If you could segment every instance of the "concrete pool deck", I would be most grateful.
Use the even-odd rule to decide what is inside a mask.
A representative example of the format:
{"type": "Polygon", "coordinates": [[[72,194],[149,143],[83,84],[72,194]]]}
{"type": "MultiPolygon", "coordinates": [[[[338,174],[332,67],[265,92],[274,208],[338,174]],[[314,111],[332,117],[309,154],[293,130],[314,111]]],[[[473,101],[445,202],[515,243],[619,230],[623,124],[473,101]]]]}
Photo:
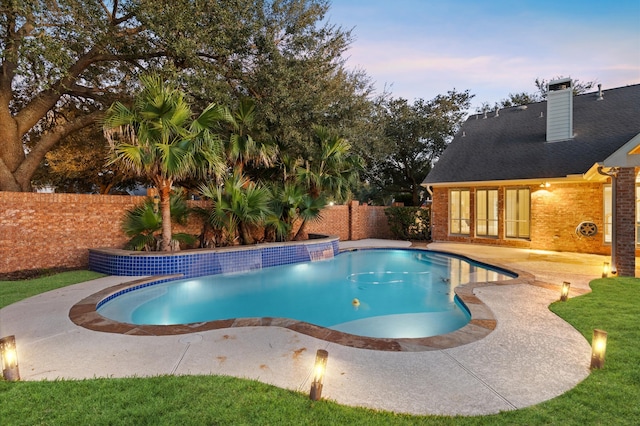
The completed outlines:
{"type": "MultiPolygon", "coordinates": [[[[22,380],[82,379],[86,378],[200,374],[219,374],[255,379],[284,388],[308,392],[316,349],[325,349],[330,352],[322,397],[342,404],[414,414],[469,415],[488,414],[530,406],[562,394],[589,376],[590,346],[576,330],[548,310],[548,305],[559,298],[559,286],[564,280],[572,283],[571,297],[588,290],[588,282],[600,276],[604,256],[549,252],[449,243],[434,243],[427,248],[469,256],[474,259],[535,274],[536,283],[489,285],[475,288],[474,293],[495,315],[497,326],[489,335],[475,342],[451,348],[418,352],[396,352],[361,349],[328,342],[281,327],[241,327],[165,336],[145,336],[98,332],[77,326],[68,318],[71,307],[79,301],[104,289],[136,278],[111,276],[45,293],[0,309],[0,337],[15,334],[22,380]]],[[[410,243],[379,240],[341,242],[341,248],[394,246],[406,246],[410,243]]]]}

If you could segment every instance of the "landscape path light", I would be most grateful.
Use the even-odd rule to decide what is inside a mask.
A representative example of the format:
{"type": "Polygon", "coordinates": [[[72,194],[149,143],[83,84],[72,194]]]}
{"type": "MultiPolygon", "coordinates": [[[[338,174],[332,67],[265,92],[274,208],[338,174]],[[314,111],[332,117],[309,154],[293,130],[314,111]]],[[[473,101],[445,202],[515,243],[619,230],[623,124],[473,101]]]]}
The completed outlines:
{"type": "Polygon", "coordinates": [[[16,381],[20,380],[16,347],[15,340],[15,336],[11,335],[0,339],[0,353],[2,364],[2,370],[4,379],[8,381],[16,381]]]}
{"type": "Polygon", "coordinates": [[[607,278],[609,274],[610,269],[610,265],[608,262],[604,262],[603,266],[602,277],[603,278],[607,278]]]}
{"type": "Polygon", "coordinates": [[[570,283],[566,281],[564,281],[562,285],[561,291],[561,295],[560,300],[564,302],[564,300],[565,302],[568,298],[570,287],[570,283]]]}
{"type": "Polygon", "coordinates": [[[603,368],[604,364],[607,341],[607,332],[599,329],[593,329],[592,347],[591,362],[590,369],[599,369],[603,368]]]}
{"type": "Polygon", "coordinates": [[[319,349],[316,354],[313,376],[313,381],[311,385],[310,395],[310,399],[315,401],[321,398],[323,383],[324,375],[326,370],[326,366],[328,357],[328,351],[321,349],[319,349]]]}

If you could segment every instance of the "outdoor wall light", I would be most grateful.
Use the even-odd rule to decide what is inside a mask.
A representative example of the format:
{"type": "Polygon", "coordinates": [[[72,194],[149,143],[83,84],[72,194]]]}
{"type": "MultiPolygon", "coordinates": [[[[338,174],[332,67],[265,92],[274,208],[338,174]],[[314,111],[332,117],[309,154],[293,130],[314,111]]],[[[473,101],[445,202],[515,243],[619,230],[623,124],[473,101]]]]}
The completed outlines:
{"type": "Polygon", "coordinates": [[[603,266],[602,277],[603,278],[607,278],[609,274],[610,269],[610,265],[608,262],[604,262],[603,266]]]}
{"type": "Polygon", "coordinates": [[[310,395],[310,399],[315,401],[320,399],[322,391],[324,374],[325,374],[326,367],[328,356],[328,352],[322,349],[318,349],[316,354],[313,377],[313,381],[311,385],[310,395]]]}
{"type": "Polygon", "coordinates": [[[607,332],[597,329],[593,329],[592,347],[591,362],[590,369],[598,369],[603,368],[605,356],[607,340],[607,332]]]}
{"type": "Polygon", "coordinates": [[[0,339],[0,354],[2,361],[3,378],[8,381],[16,381],[20,380],[15,340],[15,336],[11,335],[0,339]]]}
{"type": "Polygon", "coordinates": [[[564,281],[562,285],[561,292],[561,296],[560,300],[564,302],[564,300],[565,302],[568,298],[570,287],[570,283],[566,281],[564,281]]]}

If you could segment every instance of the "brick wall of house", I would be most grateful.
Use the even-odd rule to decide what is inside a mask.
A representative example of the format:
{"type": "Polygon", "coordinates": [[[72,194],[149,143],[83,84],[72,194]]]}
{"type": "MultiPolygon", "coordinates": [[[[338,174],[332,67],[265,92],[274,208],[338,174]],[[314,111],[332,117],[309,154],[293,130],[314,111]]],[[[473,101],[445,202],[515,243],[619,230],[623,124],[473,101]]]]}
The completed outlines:
{"type": "Polygon", "coordinates": [[[604,215],[603,198],[604,194],[603,185],[598,183],[587,183],[583,184],[553,184],[548,189],[532,187],[531,194],[532,213],[531,224],[531,248],[548,250],[603,254],[610,254],[611,246],[604,243],[604,215]],[[579,224],[586,221],[595,223],[598,228],[598,233],[591,237],[581,236],[575,231],[579,224]]]}
{"type": "MultiPolygon", "coordinates": [[[[145,197],[88,195],[82,194],[51,194],[0,192],[0,274],[19,270],[61,267],[83,267],[87,265],[89,248],[107,247],[122,248],[128,238],[120,230],[122,219],[127,210],[142,202],[145,197]]],[[[389,238],[390,234],[383,207],[361,206],[357,204],[349,206],[329,206],[322,211],[322,220],[308,225],[307,232],[336,235],[342,240],[367,238],[389,238]]],[[[175,232],[201,233],[201,222],[193,214],[187,227],[176,227],[175,232]]],[[[203,202],[189,201],[193,205],[203,202]]]]}
{"type": "Polygon", "coordinates": [[[636,170],[628,167],[620,169],[617,175],[616,182],[617,199],[615,224],[616,224],[616,261],[618,276],[635,277],[635,250],[636,196],[635,192],[636,170]]]}
{"type": "Polygon", "coordinates": [[[448,213],[449,209],[449,189],[470,189],[471,223],[475,223],[475,188],[449,188],[437,187],[433,188],[432,220],[433,225],[432,240],[439,241],[466,242],[543,250],[566,251],[601,254],[610,254],[611,246],[604,243],[603,185],[598,183],[573,184],[554,184],[547,188],[542,188],[538,185],[529,185],[531,196],[531,234],[529,239],[520,239],[504,238],[504,205],[505,187],[498,187],[499,234],[497,238],[488,238],[476,237],[473,225],[469,236],[449,235],[448,213]],[[598,233],[592,237],[577,236],[576,227],[583,221],[594,222],[598,228],[598,233]]]}
{"type": "Polygon", "coordinates": [[[439,187],[434,187],[432,190],[431,219],[432,232],[431,235],[433,241],[448,241],[448,202],[449,188],[439,187]]]}

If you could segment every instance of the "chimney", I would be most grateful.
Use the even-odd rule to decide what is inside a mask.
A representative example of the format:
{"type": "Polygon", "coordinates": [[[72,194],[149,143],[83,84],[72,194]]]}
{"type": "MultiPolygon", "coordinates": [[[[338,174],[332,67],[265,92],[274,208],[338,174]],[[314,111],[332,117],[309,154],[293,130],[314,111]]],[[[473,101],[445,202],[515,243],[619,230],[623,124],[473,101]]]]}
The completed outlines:
{"type": "Polygon", "coordinates": [[[572,82],[569,77],[549,82],[547,94],[547,142],[552,142],[570,139],[573,137],[573,91],[572,82]]]}

